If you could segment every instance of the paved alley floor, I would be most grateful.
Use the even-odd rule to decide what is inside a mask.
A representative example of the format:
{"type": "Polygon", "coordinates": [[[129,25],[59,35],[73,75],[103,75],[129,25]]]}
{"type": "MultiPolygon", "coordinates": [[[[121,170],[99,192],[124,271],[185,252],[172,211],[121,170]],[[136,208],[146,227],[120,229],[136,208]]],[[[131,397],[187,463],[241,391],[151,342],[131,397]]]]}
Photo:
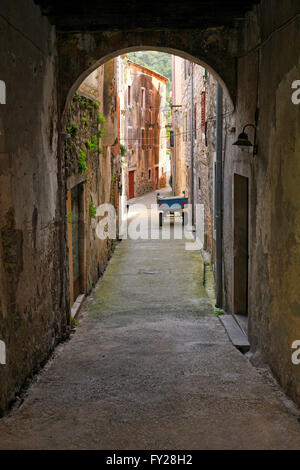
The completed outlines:
{"type": "MultiPolygon", "coordinates": [[[[22,406],[0,421],[0,449],[224,449],[300,449],[300,425],[295,416],[289,413],[272,388],[240,352],[232,346],[219,320],[213,313],[212,306],[202,285],[202,264],[199,252],[185,250],[185,240],[123,240],[118,246],[84,313],[80,318],[78,329],[69,341],[59,347],[54,357],[39,375],[37,382],[32,385],[22,406]]],[[[138,200],[148,204],[156,202],[152,195],[138,200]]],[[[160,232],[157,224],[155,231],[160,232]]]]}

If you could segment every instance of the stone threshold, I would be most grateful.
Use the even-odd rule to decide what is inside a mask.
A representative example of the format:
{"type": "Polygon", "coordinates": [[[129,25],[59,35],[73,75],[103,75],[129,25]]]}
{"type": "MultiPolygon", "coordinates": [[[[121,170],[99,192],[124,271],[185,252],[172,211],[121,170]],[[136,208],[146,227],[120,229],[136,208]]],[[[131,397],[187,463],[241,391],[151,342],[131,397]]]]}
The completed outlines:
{"type": "Polygon", "coordinates": [[[224,328],[230,340],[235,347],[244,354],[250,350],[250,344],[247,336],[233,315],[229,314],[223,314],[218,317],[224,328]]]}
{"type": "Polygon", "coordinates": [[[85,294],[82,294],[78,296],[71,309],[71,318],[75,318],[78,314],[80,310],[82,305],[85,298],[85,294]]]}

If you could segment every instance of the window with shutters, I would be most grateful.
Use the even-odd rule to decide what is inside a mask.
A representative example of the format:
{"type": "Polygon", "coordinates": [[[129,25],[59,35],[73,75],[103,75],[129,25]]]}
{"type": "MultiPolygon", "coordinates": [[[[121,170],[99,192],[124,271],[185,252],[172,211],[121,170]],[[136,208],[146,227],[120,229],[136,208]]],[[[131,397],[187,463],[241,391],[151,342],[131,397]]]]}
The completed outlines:
{"type": "Polygon", "coordinates": [[[152,107],[153,105],[153,91],[151,90],[149,90],[149,107],[152,107]]]}
{"type": "Polygon", "coordinates": [[[201,125],[202,131],[204,134],[205,130],[206,114],[206,94],[204,90],[201,94],[201,125]]]}
{"type": "Polygon", "coordinates": [[[184,78],[186,81],[187,77],[187,60],[184,60],[184,78]]]}
{"type": "Polygon", "coordinates": [[[145,130],[143,127],[141,130],[141,141],[142,149],[146,149],[146,139],[145,130]]]}
{"type": "Polygon", "coordinates": [[[132,86],[128,85],[127,100],[128,106],[131,106],[132,102],[131,104],[131,87],[132,86]]]}
{"type": "Polygon", "coordinates": [[[143,86],[141,89],[141,108],[144,109],[145,109],[145,89],[143,86]]]}
{"type": "Polygon", "coordinates": [[[183,121],[183,141],[186,142],[187,142],[187,114],[185,111],[183,121]]]}

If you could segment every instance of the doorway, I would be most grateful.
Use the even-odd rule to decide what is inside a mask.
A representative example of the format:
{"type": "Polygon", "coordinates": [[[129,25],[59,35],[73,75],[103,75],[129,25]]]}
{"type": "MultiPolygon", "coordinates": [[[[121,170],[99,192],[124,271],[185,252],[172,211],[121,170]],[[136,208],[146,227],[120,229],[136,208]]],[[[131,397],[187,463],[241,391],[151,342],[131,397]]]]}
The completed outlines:
{"type": "Polygon", "coordinates": [[[248,314],[248,271],[249,249],[248,250],[249,230],[249,178],[236,174],[234,174],[234,255],[234,295],[233,308],[234,314],[246,317],[248,314]]]}
{"type": "Polygon", "coordinates": [[[129,199],[130,199],[134,198],[134,171],[129,171],[129,199]]]}
{"type": "Polygon", "coordinates": [[[71,305],[73,305],[79,295],[84,292],[85,274],[84,270],[85,264],[85,256],[84,213],[84,191],[83,184],[79,184],[68,190],[67,207],[67,216],[68,222],[67,227],[68,231],[69,259],[70,285],[70,295],[71,305]]]}
{"type": "Polygon", "coordinates": [[[159,179],[159,167],[155,167],[155,189],[158,189],[159,183],[158,185],[159,179]]]}

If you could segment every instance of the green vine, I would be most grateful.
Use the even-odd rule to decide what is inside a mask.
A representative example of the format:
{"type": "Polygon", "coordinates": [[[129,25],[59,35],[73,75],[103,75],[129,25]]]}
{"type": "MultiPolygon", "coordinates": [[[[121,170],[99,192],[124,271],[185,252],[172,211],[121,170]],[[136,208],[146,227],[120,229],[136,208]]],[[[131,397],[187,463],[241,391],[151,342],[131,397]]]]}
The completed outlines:
{"type": "Polygon", "coordinates": [[[86,126],[88,126],[89,122],[89,121],[86,117],[82,117],[81,120],[82,123],[86,126]]]}
{"type": "Polygon", "coordinates": [[[78,157],[78,161],[79,171],[81,175],[88,169],[86,162],[86,153],[81,149],[80,149],[78,157]]]}
{"type": "Polygon", "coordinates": [[[73,139],[74,138],[78,135],[78,126],[76,125],[71,125],[66,128],[67,131],[73,139]]]}
{"type": "Polygon", "coordinates": [[[88,140],[86,143],[87,149],[91,151],[100,151],[99,145],[98,142],[97,136],[92,136],[91,140],[88,140]]]}
{"type": "Polygon", "coordinates": [[[89,205],[89,209],[90,217],[93,219],[97,218],[96,217],[96,207],[93,202],[94,201],[90,201],[89,205]]]}
{"type": "Polygon", "coordinates": [[[67,223],[73,224],[72,223],[72,211],[69,211],[67,215],[66,216],[67,223]]]}
{"type": "Polygon", "coordinates": [[[106,119],[105,118],[100,111],[99,113],[98,111],[97,119],[97,123],[100,125],[104,125],[106,123],[106,119]]]}
{"type": "Polygon", "coordinates": [[[120,144],[120,148],[119,152],[122,157],[125,157],[127,153],[127,149],[126,146],[125,146],[122,144],[120,144]]]}

